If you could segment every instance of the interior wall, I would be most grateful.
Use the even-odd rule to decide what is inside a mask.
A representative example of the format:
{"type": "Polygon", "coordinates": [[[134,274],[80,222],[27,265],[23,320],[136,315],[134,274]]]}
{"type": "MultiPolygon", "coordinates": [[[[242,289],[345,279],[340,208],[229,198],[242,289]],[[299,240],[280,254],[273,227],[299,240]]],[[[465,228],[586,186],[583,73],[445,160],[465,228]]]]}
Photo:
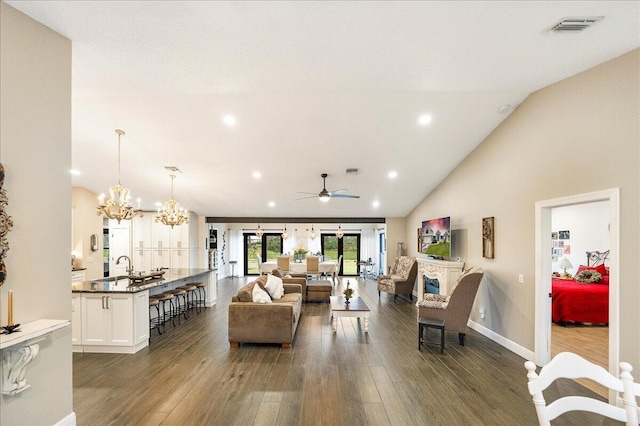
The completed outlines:
{"type": "Polygon", "coordinates": [[[75,256],[75,266],[79,268],[86,268],[84,277],[88,280],[103,277],[103,217],[97,215],[96,211],[98,195],[88,189],[80,187],[72,187],[72,225],[73,229],[72,234],[72,252],[75,256]],[[91,251],[90,242],[90,237],[93,233],[98,236],[98,251],[91,251]]]}
{"type": "Polygon", "coordinates": [[[398,243],[403,243],[408,255],[411,255],[417,253],[417,235],[416,233],[417,227],[420,227],[421,223],[411,232],[405,229],[407,222],[405,218],[386,218],[386,226],[387,254],[386,263],[388,266],[393,265],[394,261],[398,254],[398,243]],[[415,240],[412,245],[410,240],[415,240]]]}
{"type": "MultiPolygon", "coordinates": [[[[14,291],[14,322],[23,324],[43,318],[70,320],[71,314],[70,292],[71,192],[71,42],[2,2],[0,6],[0,147],[0,159],[6,171],[5,185],[9,200],[7,211],[15,224],[8,236],[9,248],[6,259],[8,277],[0,291],[0,323],[5,324],[7,291],[14,291]]],[[[31,387],[17,396],[0,398],[0,425],[49,425],[73,418],[71,327],[66,327],[53,333],[39,343],[40,351],[36,359],[27,366],[25,378],[31,387]]]]}
{"type": "MultiPolygon", "coordinates": [[[[603,252],[609,250],[609,222],[609,201],[580,204],[555,208],[551,210],[553,232],[569,231],[569,239],[557,239],[557,245],[562,243],[562,247],[555,247],[564,253],[557,258],[558,262],[552,262],[552,271],[562,273],[563,269],[558,266],[561,259],[566,257],[574,267],[566,271],[574,276],[580,265],[587,265],[586,251],[598,251],[603,252]]],[[[604,264],[609,265],[608,261],[604,264]]]]}
{"type": "Polygon", "coordinates": [[[426,198],[408,215],[405,230],[411,253],[417,253],[417,243],[413,237],[422,220],[433,217],[451,216],[453,229],[466,234],[466,254],[463,259],[468,266],[481,266],[487,273],[479,290],[471,319],[495,333],[529,350],[534,351],[534,298],[535,288],[534,265],[534,202],[612,188],[620,188],[620,284],[621,346],[620,359],[640,365],[640,336],[636,325],[640,319],[637,307],[640,297],[637,275],[640,234],[639,208],[640,190],[639,98],[640,50],[635,50],[533,93],[426,198]],[[495,259],[482,258],[481,218],[495,216],[495,259]],[[477,313],[478,306],[486,307],[486,317],[482,320],[477,313]],[[519,273],[524,275],[524,283],[518,283],[519,273]]]}

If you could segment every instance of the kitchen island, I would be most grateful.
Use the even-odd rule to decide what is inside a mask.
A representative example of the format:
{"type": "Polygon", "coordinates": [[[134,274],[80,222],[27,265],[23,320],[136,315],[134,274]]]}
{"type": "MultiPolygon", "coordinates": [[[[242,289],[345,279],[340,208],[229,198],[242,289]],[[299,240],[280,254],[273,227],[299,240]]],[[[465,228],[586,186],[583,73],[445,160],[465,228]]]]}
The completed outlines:
{"type": "Polygon", "coordinates": [[[126,277],[108,277],[101,279],[72,283],[72,343],[74,352],[110,353],[134,353],[147,346],[149,341],[149,314],[148,301],[150,296],[193,282],[204,282],[206,291],[204,306],[211,307],[216,303],[217,272],[207,269],[186,268],[165,270],[161,278],[151,279],[138,284],[126,277]]]}

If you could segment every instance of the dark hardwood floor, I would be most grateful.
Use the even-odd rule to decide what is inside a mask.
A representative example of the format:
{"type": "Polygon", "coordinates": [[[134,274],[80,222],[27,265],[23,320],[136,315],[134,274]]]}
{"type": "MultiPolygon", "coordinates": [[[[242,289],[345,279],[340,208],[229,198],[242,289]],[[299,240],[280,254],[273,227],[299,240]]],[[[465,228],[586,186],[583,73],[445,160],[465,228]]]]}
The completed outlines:
{"type": "MultiPolygon", "coordinates": [[[[233,294],[247,282],[247,277],[219,281],[217,304],[159,336],[153,332],[150,346],[134,355],[104,354],[74,354],[74,407],[78,425],[385,425],[536,425],[538,420],[526,386],[525,360],[470,329],[464,347],[458,345],[456,334],[447,334],[445,354],[439,354],[439,334],[429,331],[433,344],[418,352],[415,302],[400,297],[395,304],[392,296],[383,293],[378,299],[375,280],[350,279],[357,295],[362,296],[371,308],[369,335],[364,333],[363,322],[355,318],[339,318],[337,334],[331,329],[328,304],[305,304],[292,348],[286,349],[273,345],[242,345],[238,348],[230,348],[227,337],[227,307],[233,294]]],[[[610,424],[591,414],[572,413],[562,417],[554,425],[591,425],[610,424]]],[[[594,394],[574,382],[566,381],[553,385],[549,395],[564,389],[576,390],[585,395],[594,394]]],[[[347,281],[344,277],[333,293],[338,295],[347,281]]]]}

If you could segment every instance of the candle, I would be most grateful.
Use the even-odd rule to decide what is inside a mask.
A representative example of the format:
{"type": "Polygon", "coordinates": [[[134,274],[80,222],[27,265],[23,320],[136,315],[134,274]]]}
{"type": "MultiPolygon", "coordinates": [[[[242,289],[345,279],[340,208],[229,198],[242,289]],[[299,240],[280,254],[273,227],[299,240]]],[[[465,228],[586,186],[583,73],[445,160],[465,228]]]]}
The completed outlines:
{"type": "Polygon", "coordinates": [[[9,289],[8,294],[8,326],[13,326],[13,291],[9,289]]]}

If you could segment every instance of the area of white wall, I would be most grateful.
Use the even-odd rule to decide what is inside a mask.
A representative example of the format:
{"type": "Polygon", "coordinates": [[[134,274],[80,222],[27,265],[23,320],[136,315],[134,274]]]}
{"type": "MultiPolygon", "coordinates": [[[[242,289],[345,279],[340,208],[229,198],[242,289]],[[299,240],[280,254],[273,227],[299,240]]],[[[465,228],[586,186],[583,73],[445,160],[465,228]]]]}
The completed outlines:
{"type": "MultiPolygon", "coordinates": [[[[571,274],[575,274],[579,266],[587,264],[586,251],[599,251],[603,252],[609,249],[609,202],[595,202],[570,206],[554,208],[551,213],[552,217],[552,231],[569,231],[570,238],[566,240],[556,240],[563,243],[564,253],[558,260],[566,257],[575,268],[566,271],[571,274]],[[570,253],[566,253],[568,245],[570,253]]],[[[558,262],[552,262],[552,271],[557,272],[563,272],[558,262]]]]}
{"type": "MultiPolygon", "coordinates": [[[[7,280],[0,290],[0,318],[6,319],[6,295],[8,290],[14,291],[14,322],[25,323],[43,318],[71,320],[70,284],[71,208],[71,81],[71,42],[2,2],[0,6],[0,149],[0,159],[6,171],[5,187],[9,198],[8,213],[13,219],[14,227],[7,237],[10,247],[6,258],[7,280]]],[[[31,387],[17,396],[0,398],[0,425],[51,425],[62,421],[73,422],[71,326],[52,333],[41,342],[38,357],[27,367],[25,378],[31,387]]]]}
{"type": "Polygon", "coordinates": [[[640,114],[640,50],[635,50],[586,71],[533,93],[497,128],[422,202],[407,217],[405,235],[410,244],[410,253],[417,253],[416,229],[425,218],[451,216],[452,228],[466,234],[466,254],[463,258],[467,266],[481,266],[486,273],[477,296],[471,319],[492,333],[530,351],[534,350],[535,310],[535,202],[612,188],[620,188],[620,325],[620,358],[640,366],[640,333],[635,325],[640,321],[640,289],[637,278],[640,244],[640,124],[638,118],[640,114]],[[482,221],[484,217],[495,217],[495,259],[482,258],[482,221]],[[486,318],[480,318],[477,312],[478,305],[486,307],[486,318]],[[524,279],[522,284],[517,281],[521,273],[524,279]]]}

